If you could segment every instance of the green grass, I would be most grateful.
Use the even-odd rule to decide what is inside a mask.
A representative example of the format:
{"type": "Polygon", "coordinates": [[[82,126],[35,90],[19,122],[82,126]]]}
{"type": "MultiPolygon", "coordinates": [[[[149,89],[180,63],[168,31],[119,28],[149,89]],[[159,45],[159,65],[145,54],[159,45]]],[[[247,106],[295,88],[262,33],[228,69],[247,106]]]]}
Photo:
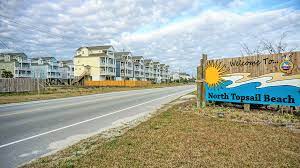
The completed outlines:
{"type": "Polygon", "coordinates": [[[195,107],[195,101],[190,101],[184,103],[175,105],[165,111],[159,112],[149,120],[145,121],[134,128],[127,130],[123,135],[119,135],[108,139],[100,135],[89,138],[55,154],[39,159],[23,167],[41,167],[45,168],[50,167],[300,167],[300,134],[294,133],[284,127],[277,127],[269,125],[255,124],[251,122],[242,123],[233,121],[226,113],[224,118],[217,118],[212,111],[226,111],[230,110],[233,113],[243,113],[236,109],[230,109],[219,107],[210,107],[199,113],[195,107]]]}

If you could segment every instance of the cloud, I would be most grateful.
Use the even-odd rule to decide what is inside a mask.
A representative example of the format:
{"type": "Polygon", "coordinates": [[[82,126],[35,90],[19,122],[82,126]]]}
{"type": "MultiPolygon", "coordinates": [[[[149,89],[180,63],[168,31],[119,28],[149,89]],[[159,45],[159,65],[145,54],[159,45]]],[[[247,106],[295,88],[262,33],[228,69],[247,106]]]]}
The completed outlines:
{"type": "Polygon", "coordinates": [[[72,58],[76,49],[83,45],[92,45],[113,44],[118,51],[124,49],[132,51],[134,55],[142,55],[170,64],[172,69],[190,72],[194,72],[202,53],[207,53],[210,58],[217,58],[240,55],[240,42],[245,42],[254,48],[257,43],[257,37],[262,37],[272,40],[276,40],[282,32],[288,31],[288,37],[287,41],[291,46],[299,45],[300,15],[300,10],[286,4],[292,4],[292,0],[282,5],[279,1],[269,2],[270,9],[263,3],[258,0],[245,1],[235,0],[226,0],[222,1],[214,0],[176,0],[172,1],[156,0],[151,1],[117,0],[109,1],[105,0],[75,1],[70,0],[41,2],[32,1],[10,1],[0,4],[0,11],[6,11],[1,13],[11,19],[1,17],[0,24],[0,39],[12,48],[25,50],[29,56],[52,55],[58,58],[72,58]],[[256,10],[255,4],[263,4],[256,10]],[[275,10],[272,5],[276,6],[275,10]],[[285,6],[280,8],[277,6],[285,6]]]}

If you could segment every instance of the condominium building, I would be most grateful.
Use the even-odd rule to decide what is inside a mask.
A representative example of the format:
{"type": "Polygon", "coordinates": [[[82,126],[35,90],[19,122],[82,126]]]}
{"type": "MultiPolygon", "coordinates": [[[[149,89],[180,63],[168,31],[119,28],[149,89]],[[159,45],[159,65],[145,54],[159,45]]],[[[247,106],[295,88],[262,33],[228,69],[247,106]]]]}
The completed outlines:
{"type": "Polygon", "coordinates": [[[28,59],[27,55],[23,53],[0,53],[0,78],[3,71],[10,71],[13,75],[14,78],[28,78],[32,77],[31,66],[30,62],[28,59]]]}
{"type": "Polygon", "coordinates": [[[145,72],[144,57],[142,56],[133,56],[132,58],[133,62],[134,74],[133,72],[134,78],[134,80],[138,80],[142,81],[146,80],[145,78],[145,74],[144,70],[145,72]]]}
{"type": "Polygon", "coordinates": [[[145,68],[145,77],[147,81],[153,81],[154,83],[154,70],[153,61],[150,59],[146,59],[144,60],[145,68]]]}
{"type": "Polygon", "coordinates": [[[171,81],[178,81],[179,82],[183,80],[188,80],[188,81],[192,79],[193,77],[188,74],[184,72],[173,72],[171,76],[171,81]]]}
{"type": "Polygon", "coordinates": [[[160,64],[157,60],[156,62],[153,62],[153,66],[154,80],[155,83],[161,83],[161,77],[160,68],[160,64]]]}
{"type": "Polygon", "coordinates": [[[61,77],[62,81],[66,83],[71,84],[71,83],[74,78],[74,65],[73,60],[61,60],[63,61],[59,61],[59,68],[61,73],[61,77]]]}
{"type": "Polygon", "coordinates": [[[38,57],[36,58],[32,58],[31,61],[31,66],[33,75],[31,76],[34,78],[45,79],[50,82],[53,83],[61,83],[61,73],[59,68],[59,64],[55,57],[38,57]]]}
{"type": "Polygon", "coordinates": [[[170,73],[170,69],[169,71],[170,66],[169,65],[165,65],[165,73],[166,77],[165,75],[166,81],[166,82],[170,82],[171,78],[170,73]]]}
{"type": "Polygon", "coordinates": [[[115,50],[112,45],[105,45],[103,46],[99,46],[81,47],[76,50],[76,53],[74,57],[74,68],[75,66],[74,76],[77,77],[76,80],[80,80],[85,76],[89,76],[90,79],[94,81],[103,80],[115,80],[116,74],[116,61],[114,57],[115,50]]]}
{"type": "Polygon", "coordinates": [[[133,65],[132,56],[131,52],[115,52],[116,66],[116,80],[132,80],[133,78],[133,65]]]}
{"type": "Polygon", "coordinates": [[[161,78],[161,82],[166,82],[170,81],[169,68],[169,66],[165,64],[160,64],[160,70],[161,78]]]}

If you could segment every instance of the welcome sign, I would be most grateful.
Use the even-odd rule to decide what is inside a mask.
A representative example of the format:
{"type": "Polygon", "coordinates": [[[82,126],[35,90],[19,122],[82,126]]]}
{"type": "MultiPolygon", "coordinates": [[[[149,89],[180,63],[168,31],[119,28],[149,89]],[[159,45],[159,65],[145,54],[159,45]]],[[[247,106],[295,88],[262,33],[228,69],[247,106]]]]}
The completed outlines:
{"type": "Polygon", "coordinates": [[[269,55],[253,56],[221,59],[215,60],[208,60],[205,69],[205,96],[207,101],[214,101],[231,102],[249,104],[264,104],[268,105],[271,104],[289,106],[300,106],[300,52],[293,52],[291,53],[286,53],[278,55],[269,55]]]}

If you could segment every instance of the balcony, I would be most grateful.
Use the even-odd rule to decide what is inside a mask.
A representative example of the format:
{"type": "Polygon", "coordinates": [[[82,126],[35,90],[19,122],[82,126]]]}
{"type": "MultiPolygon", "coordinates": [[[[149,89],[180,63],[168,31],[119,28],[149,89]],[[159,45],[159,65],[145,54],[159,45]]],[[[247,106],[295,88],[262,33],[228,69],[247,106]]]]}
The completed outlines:
{"type": "Polygon", "coordinates": [[[14,70],[20,70],[27,71],[31,71],[31,68],[28,66],[21,66],[23,67],[18,66],[14,68],[16,69],[14,70]]]}
{"type": "Polygon", "coordinates": [[[48,74],[47,78],[61,78],[61,75],[59,74],[49,74],[51,75],[48,74]]]}
{"type": "Polygon", "coordinates": [[[100,67],[115,67],[116,65],[112,63],[110,63],[100,62],[100,67]]]}
{"type": "Polygon", "coordinates": [[[48,73],[60,73],[61,72],[60,69],[56,68],[58,69],[53,69],[49,68],[48,71],[48,73]]]}
{"type": "Polygon", "coordinates": [[[15,74],[14,77],[17,78],[31,78],[32,76],[30,72],[30,74],[26,73],[22,74],[15,74]]]}
{"type": "Polygon", "coordinates": [[[104,75],[115,76],[115,72],[107,71],[102,71],[104,70],[100,71],[100,75],[104,75]]]}

